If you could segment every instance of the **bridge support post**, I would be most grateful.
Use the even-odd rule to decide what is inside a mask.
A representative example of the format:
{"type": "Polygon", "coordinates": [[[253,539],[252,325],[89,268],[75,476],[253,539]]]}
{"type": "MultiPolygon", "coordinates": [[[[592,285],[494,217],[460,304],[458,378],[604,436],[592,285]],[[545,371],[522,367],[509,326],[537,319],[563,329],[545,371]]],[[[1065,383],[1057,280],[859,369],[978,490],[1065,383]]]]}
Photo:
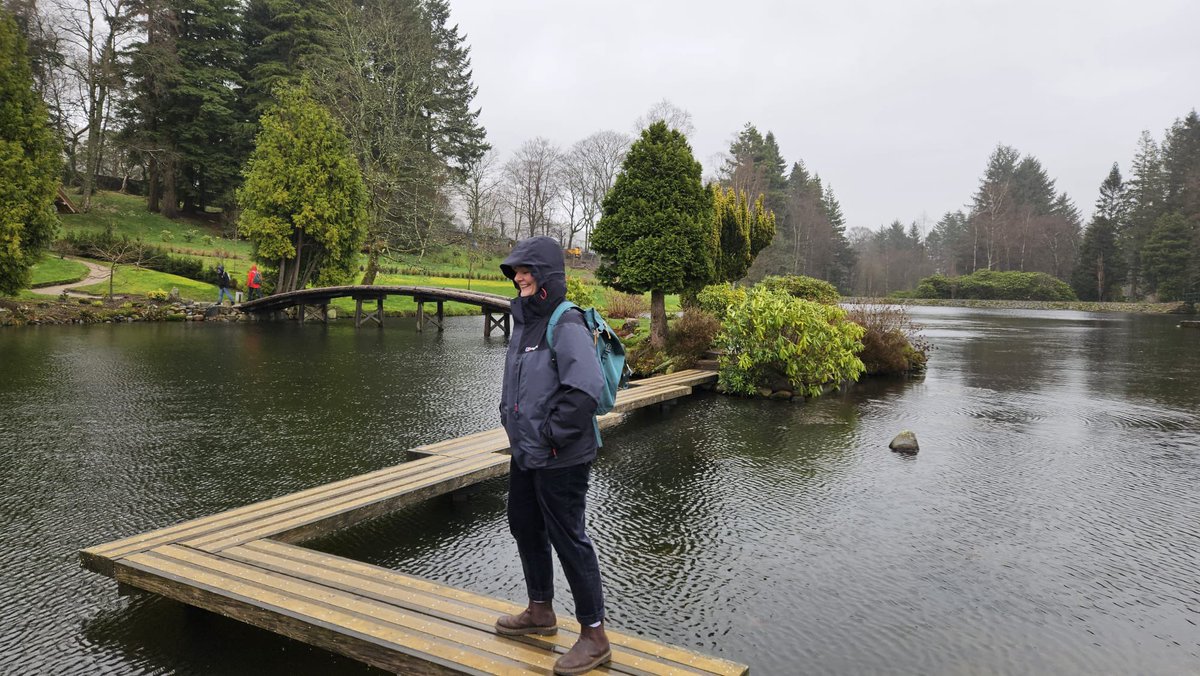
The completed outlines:
{"type": "Polygon", "coordinates": [[[355,317],[355,327],[358,328],[368,321],[374,321],[378,324],[379,328],[383,328],[383,297],[379,296],[375,299],[377,302],[377,308],[375,312],[364,312],[363,308],[364,300],[369,300],[362,297],[355,297],[356,304],[355,317]]]}
{"type": "Polygon", "coordinates": [[[489,338],[494,329],[501,329],[506,339],[510,336],[510,313],[500,313],[498,317],[494,317],[492,312],[485,309],[483,313],[485,319],[484,332],[484,337],[489,338]]]}
{"type": "Polygon", "coordinates": [[[415,297],[417,308],[417,328],[418,332],[422,332],[426,321],[436,326],[439,333],[444,331],[444,300],[431,301],[436,303],[437,308],[436,315],[426,314],[424,310],[424,305],[427,299],[420,297],[415,297]]]}
{"type": "Polygon", "coordinates": [[[303,323],[311,319],[322,322],[327,324],[329,320],[328,311],[328,304],[315,305],[299,305],[298,320],[303,323]]]}

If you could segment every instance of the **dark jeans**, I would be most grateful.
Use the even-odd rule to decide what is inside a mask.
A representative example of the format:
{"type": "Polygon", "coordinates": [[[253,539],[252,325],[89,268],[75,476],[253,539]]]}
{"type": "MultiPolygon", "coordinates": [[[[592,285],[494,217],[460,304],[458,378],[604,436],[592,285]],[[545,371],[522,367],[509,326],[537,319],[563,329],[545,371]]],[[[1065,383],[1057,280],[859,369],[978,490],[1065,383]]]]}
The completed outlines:
{"type": "Polygon", "coordinates": [[[604,619],[604,602],[597,556],[592,543],[584,529],[586,495],[589,483],[590,462],[569,467],[521,470],[513,460],[510,464],[508,509],[509,526],[518,546],[530,601],[549,602],[554,595],[551,545],[558,555],[575,601],[576,617],[581,624],[589,625],[604,619]]]}

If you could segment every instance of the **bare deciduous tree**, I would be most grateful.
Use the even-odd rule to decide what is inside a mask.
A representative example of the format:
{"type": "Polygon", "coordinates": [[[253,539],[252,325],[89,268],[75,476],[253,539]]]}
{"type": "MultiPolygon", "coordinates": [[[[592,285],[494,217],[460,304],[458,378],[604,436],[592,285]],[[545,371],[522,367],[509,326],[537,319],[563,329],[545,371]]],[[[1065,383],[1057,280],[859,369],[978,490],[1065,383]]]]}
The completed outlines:
{"type": "Polygon", "coordinates": [[[62,48],[65,52],[64,71],[74,82],[74,102],[62,106],[75,114],[68,124],[74,131],[73,147],[78,144],[80,136],[87,136],[83,142],[84,166],[79,174],[82,196],[79,207],[84,211],[90,210],[95,184],[107,142],[108,126],[114,98],[121,85],[119,53],[127,37],[135,27],[131,3],[127,0],[55,0],[54,24],[62,48]]]}
{"type": "Polygon", "coordinates": [[[515,216],[514,234],[520,236],[520,226],[524,225],[529,236],[549,233],[552,220],[552,210],[560,188],[560,172],[562,157],[558,148],[544,137],[538,137],[525,142],[504,166],[504,177],[507,184],[505,191],[508,203],[515,216]]]}
{"type": "Polygon", "coordinates": [[[691,113],[665,98],[651,106],[647,113],[637,119],[634,125],[634,133],[638,134],[655,122],[660,121],[665,122],[668,128],[677,130],[689,139],[695,131],[691,113]]]}

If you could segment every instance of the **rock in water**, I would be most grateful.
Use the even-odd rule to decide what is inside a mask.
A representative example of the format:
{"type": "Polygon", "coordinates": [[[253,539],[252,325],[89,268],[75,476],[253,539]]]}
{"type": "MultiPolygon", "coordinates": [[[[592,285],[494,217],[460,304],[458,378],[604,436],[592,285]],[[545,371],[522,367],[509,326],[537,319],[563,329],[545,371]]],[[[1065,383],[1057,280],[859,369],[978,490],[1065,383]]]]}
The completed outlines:
{"type": "Polygon", "coordinates": [[[918,453],[919,447],[915,433],[907,430],[903,430],[889,443],[889,448],[894,451],[904,453],[918,453]]]}

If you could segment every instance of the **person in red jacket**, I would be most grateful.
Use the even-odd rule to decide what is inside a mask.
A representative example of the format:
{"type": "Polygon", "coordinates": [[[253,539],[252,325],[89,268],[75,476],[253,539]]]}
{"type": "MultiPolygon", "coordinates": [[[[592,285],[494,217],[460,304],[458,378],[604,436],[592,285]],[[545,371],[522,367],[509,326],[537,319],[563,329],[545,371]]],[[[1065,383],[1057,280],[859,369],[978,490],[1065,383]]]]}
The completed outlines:
{"type": "Polygon", "coordinates": [[[260,294],[262,279],[256,264],[252,264],[247,277],[248,301],[253,300],[260,294]]]}

